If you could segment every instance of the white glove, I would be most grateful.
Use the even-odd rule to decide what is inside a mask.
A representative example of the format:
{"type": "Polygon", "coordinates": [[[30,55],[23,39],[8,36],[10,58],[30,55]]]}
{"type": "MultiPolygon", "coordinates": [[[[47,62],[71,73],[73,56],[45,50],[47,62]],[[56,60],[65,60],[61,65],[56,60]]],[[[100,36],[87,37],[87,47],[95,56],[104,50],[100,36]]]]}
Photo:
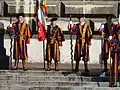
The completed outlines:
{"type": "Polygon", "coordinates": [[[110,37],[107,39],[112,40],[112,36],[108,36],[110,37]]]}
{"type": "Polygon", "coordinates": [[[68,23],[72,25],[72,21],[71,21],[68,23]]]}
{"type": "Polygon", "coordinates": [[[104,27],[103,23],[100,27],[100,31],[103,31],[104,29],[104,27]]]}
{"type": "Polygon", "coordinates": [[[60,51],[62,48],[60,45],[59,47],[60,51]]]}
{"type": "Polygon", "coordinates": [[[12,27],[12,24],[8,25],[11,27],[12,27]]]}
{"type": "Polygon", "coordinates": [[[68,25],[69,29],[71,24],[71,28],[73,26],[72,23],[72,21],[69,21],[68,25]]]}
{"type": "Polygon", "coordinates": [[[101,29],[105,28],[104,27],[104,25],[101,25],[101,29]]]}

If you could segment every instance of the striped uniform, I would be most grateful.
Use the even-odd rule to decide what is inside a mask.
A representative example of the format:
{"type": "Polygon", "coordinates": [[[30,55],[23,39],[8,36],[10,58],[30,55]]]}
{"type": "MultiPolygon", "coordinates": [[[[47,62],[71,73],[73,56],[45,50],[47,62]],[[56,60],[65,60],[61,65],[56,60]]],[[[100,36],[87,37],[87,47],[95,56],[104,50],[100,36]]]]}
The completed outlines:
{"type": "Polygon", "coordinates": [[[74,60],[80,60],[81,58],[82,57],[83,57],[83,61],[87,61],[86,62],[88,61],[88,57],[87,57],[89,53],[89,51],[88,47],[90,40],[91,42],[92,35],[92,31],[89,25],[85,23],[84,25],[80,25],[79,23],[75,25],[72,27],[73,31],[72,29],[74,35],[75,33],[76,36],[76,42],[74,56],[74,60]]]}
{"type": "Polygon", "coordinates": [[[111,50],[112,64],[111,68],[111,72],[112,78],[110,78],[112,82],[112,84],[116,83],[116,82],[118,75],[118,70],[120,73],[120,36],[116,35],[115,34],[114,39],[111,40],[111,48],[110,46],[111,50]],[[119,37],[119,38],[118,39],[118,37],[119,37]]]}
{"type": "Polygon", "coordinates": [[[102,51],[103,55],[103,60],[107,61],[109,57],[109,52],[110,46],[109,37],[112,36],[112,38],[115,33],[115,25],[113,22],[112,24],[104,23],[103,25],[102,23],[99,29],[99,33],[100,31],[104,37],[104,41],[103,50],[102,49],[103,53],[102,51]]]}
{"type": "Polygon", "coordinates": [[[18,59],[27,60],[28,58],[27,49],[27,45],[26,44],[30,42],[28,42],[32,34],[28,24],[25,22],[24,22],[21,24],[17,22],[13,24],[12,27],[12,28],[14,31],[15,36],[14,37],[14,46],[13,53],[13,57],[15,60],[18,59]]]}
{"type": "Polygon", "coordinates": [[[55,61],[59,61],[60,59],[60,55],[59,46],[62,46],[62,41],[64,41],[64,36],[62,31],[59,26],[56,25],[55,27],[52,27],[52,25],[48,25],[47,28],[47,32],[46,36],[47,40],[46,51],[46,59],[47,61],[51,61],[53,58],[55,61]]]}

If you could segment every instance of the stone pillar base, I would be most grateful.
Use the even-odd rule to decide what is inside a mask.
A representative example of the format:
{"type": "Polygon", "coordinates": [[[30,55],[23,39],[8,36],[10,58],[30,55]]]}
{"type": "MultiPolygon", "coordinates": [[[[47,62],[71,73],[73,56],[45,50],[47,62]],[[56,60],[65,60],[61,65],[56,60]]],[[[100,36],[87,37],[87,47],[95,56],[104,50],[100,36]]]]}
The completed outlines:
{"type": "Polygon", "coordinates": [[[0,56],[0,69],[9,69],[9,56],[0,56]]]}

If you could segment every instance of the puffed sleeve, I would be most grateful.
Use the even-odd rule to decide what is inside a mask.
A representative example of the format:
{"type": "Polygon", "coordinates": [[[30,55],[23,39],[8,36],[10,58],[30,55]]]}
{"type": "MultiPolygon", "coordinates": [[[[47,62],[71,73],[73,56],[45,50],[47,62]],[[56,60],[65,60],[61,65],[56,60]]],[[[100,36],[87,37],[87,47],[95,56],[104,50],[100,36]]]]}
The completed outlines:
{"type": "Polygon", "coordinates": [[[99,28],[98,31],[102,36],[105,34],[104,31],[104,24],[102,23],[99,28]]]}
{"type": "Polygon", "coordinates": [[[58,29],[58,40],[59,46],[62,46],[62,42],[65,41],[64,35],[60,27],[58,27],[59,31],[58,29]]]}
{"type": "Polygon", "coordinates": [[[14,22],[12,25],[11,23],[8,27],[7,25],[7,29],[6,33],[13,35],[15,34],[15,30],[16,24],[14,22]]]}
{"type": "Polygon", "coordinates": [[[30,38],[32,38],[32,34],[33,35],[29,25],[26,25],[26,35],[25,33],[26,39],[26,44],[30,44],[30,38]]]}

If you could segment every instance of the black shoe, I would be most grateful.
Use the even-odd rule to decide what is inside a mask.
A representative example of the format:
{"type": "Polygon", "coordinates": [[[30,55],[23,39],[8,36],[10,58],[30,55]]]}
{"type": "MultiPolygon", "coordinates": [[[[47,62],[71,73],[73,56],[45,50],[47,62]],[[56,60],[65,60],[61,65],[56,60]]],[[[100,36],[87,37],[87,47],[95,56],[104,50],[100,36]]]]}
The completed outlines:
{"type": "Polygon", "coordinates": [[[117,87],[117,85],[115,84],[110,84],[109,87],[117,87]]]}
{"type": "Polygon", "coordinates": [[[18,68],[19,67],[15,67],[10,70],[17,70],[18,68]]]}
{"type": "Polygon", "coordinates": [[[45,71],[50,71],[50,69],[45,69],[45,71]]]}
{"type": "Polygon", "coordinates": [[[55,71],[59,71],[59,69],[55,69],[55,71]]]}
{"type": "Polygon", "coordinates": [[[108,69],[105,69],[101,72],[108,72],[108,69]]]}
{"type": "Polygon", "coordinates": [[[72,71],[77,72],[80,70],[76,68],[72,71]]]}
{"type": "Polygon", "coordinates": [[[29,69],[24,68],[23,71],[27,71],[29,69]]]}
{"type": "Polygon", "coordinates": [[[85,72],[89,72],[89,70],[87,69],[85,69],[85,72]]]}

